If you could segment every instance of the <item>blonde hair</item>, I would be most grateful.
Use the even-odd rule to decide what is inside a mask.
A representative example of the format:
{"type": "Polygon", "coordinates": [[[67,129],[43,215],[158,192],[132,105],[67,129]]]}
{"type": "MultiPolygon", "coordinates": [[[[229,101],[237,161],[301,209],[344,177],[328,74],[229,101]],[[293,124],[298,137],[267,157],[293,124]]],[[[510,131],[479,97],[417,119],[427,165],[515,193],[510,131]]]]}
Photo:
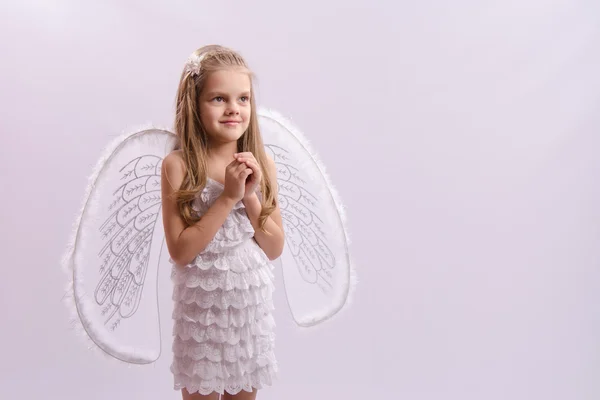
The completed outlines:
{"type": "Polygon", "coordinates": [[[259,186],[262,195],[261,200],[262,210],[259,217],[259,224],[262,231],[267,219],[275,208],[275,199],[273,190],[274,178],[269,175],[270,170],[259,127],[252,83],[253,74],[249,69],[244,59],[236,51],[217,45],[209,45],[197,49],[191,56],[182,73],[178,89],[176,101],[175,131],[178,140],[175,149],[181,149],[186,170],[184,178],[180,188],[174,193],[181,214],[187,225],[192,225],[200,219],[193,207],[193,203],[206,184],[207,180],[207,167],[206,162],[208,150],[208,137],[200,117],[199,99],[207,78],[211,73],[220,70],[234,68],[243,70],[249,74],[251,82],[251,93],[250,97],[251,111],[249,125],[247,129],[237,142],[237,152],[252,152],[259,164],[262,172],[262,179],[259,186]]]}

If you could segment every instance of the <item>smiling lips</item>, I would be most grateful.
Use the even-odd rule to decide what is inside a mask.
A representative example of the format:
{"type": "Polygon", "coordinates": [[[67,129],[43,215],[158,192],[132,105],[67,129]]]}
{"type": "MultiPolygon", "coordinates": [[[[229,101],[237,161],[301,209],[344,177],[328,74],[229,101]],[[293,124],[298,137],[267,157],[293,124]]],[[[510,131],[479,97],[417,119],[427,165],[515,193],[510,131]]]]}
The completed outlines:
{"type": "Polygon", "coordinates": [[[241,122],[242,121],[228,120],[226,121],[222,121],[221,123],[226,125],[229,126],[235,126],[241,122]]]}

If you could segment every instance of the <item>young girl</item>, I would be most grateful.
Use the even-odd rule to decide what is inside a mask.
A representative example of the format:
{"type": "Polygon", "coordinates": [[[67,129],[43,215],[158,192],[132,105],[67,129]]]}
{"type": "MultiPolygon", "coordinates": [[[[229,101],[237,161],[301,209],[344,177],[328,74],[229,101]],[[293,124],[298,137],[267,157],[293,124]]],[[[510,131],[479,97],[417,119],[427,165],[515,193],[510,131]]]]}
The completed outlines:
{"type": "Polygon", "coordinates": [[[259,130],[252,83],[252,75],[242,57],[232,50],[219,46],[206,46],[196,51],[189,59],[182,74],[177,95],[175,128],[178,139],[177,148],[165,158],[162,165],[162,210],[166,241],[173,265],[174,334],[172,371],[175,389],[181,389],[183,399],[236,399],[255,399],[258,389],[271,384],[277,370],[274,348],[272,305],[273,279],[271,260],[278,258],[283,251],[284,237],[280,212],[277,202],[275,163],[266,155],[259,130]]]}

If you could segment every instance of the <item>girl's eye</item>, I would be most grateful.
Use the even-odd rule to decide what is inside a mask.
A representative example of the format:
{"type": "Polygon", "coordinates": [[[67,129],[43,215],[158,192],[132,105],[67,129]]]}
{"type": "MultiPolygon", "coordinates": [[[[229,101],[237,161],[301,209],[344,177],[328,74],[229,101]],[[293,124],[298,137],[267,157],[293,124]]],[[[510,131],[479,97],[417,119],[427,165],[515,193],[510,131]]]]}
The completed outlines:
{"type": "Polygon", "coordinates": [[[213,100],[219,101],[223,101],[223,97],[219,96],[215,97],[213,100]]]}
{"type": "Polygon", "coordinates": [[[247,96],[242,96],[241,98],[242,102],[246,102],[249,101],[249,97],[247,96]]]}

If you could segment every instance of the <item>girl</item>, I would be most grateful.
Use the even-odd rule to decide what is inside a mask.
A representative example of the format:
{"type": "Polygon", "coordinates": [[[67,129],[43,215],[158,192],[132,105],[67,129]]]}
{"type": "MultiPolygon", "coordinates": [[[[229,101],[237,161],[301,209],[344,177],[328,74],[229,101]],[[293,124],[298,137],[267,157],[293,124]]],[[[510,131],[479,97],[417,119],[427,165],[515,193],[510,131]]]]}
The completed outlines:
{"type": "Polygon", "coordinates": [[[162,166],[162,210],[166,242],[173,264],[174,334],[172,371],[175,389],[181,389],[183,399],[235,399],[255,399],[258,389],[271,384],[277,370],[274,348],[272,305],[273,278],[271,260],[278,258],[283,249],[284,237],[280,212],[277,202],[275,164],[266,154],[258,127],[251,73],[242,57],[232,50],[219,46],[207,46],[197,50],[189,59],[182,74],[177,95],[175,127],[178,143],[175,150],[165,157],[162,166]]]}

